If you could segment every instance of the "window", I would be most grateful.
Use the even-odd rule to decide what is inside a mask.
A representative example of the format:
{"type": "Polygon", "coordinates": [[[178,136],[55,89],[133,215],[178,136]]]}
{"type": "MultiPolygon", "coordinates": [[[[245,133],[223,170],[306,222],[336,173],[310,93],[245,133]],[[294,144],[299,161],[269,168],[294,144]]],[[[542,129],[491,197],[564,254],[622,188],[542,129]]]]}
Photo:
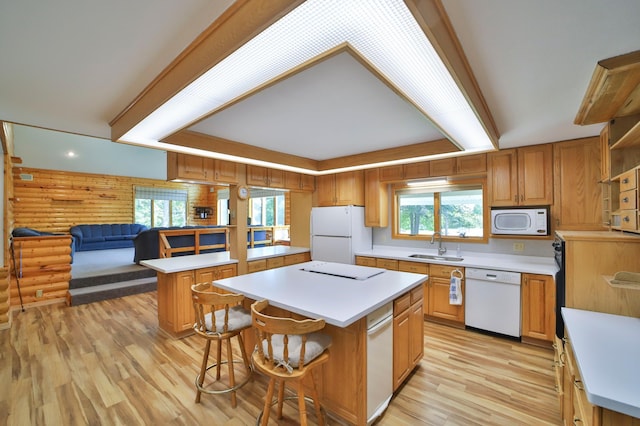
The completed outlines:
{"type": "Polygon", "coordinates": [[[265,189],[251,188],[249,202],[249,225],[274,226],[284,225],[285,221],[285,193],[281,191],[277,191],[265,189]]]}
{"type": "Polygon", "coordinates": [[[472,239],[485,239],[484,226],[485,220],[482,183],[475,184],[398,188],[394,191],[393,232],[393,238],[422,239],[430,238],[435,231],[450,240],[459,238],[472,239]]]}
{"type": "Polygon", "coordinates": [[[135,187],[135,206],[134,208],[135,222],[151,227],[186,226],[187,202],[187,191],[162,188],[155,188],[135,187]]]}

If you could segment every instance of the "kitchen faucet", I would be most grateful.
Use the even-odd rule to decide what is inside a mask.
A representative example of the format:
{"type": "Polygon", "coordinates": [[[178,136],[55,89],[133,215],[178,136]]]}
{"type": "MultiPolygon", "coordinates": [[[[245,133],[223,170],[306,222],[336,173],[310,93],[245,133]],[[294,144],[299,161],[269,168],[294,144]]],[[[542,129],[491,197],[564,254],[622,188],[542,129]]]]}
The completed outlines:
{"type": "Polygon", "coordinates": [[[447,252],[447,248],[443,246],[442,236],[440,232],[434,232],[432,235],[431,239],[430,244],[434,244],[434,241],[436,236],[436,234],[439,238],[438,255],[442,255],[447,252]]]}

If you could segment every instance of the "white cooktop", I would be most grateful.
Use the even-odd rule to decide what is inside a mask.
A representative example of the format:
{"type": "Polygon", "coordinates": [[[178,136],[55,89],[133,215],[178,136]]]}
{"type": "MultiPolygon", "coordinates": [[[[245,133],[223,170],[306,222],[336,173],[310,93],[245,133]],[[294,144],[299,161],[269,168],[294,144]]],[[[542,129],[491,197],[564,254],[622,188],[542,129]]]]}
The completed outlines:
{"type": "Polygon", "coordinates": [[[357,280],[365,280],[385,272],[386,270],[382,268],[369,267],[356,265],[337,263],[331,262],[316,261],[305,264],[301,269],[303,271],[328,275],[357,280]]]}

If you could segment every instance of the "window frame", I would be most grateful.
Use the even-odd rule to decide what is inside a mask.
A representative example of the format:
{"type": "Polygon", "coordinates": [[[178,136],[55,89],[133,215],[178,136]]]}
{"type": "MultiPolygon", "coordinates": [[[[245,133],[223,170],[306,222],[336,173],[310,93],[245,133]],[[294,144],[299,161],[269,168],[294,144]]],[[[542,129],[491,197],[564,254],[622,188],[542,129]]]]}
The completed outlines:
{"type": "MultiPolygon", "coordinates": [[[[488,201],[486,178],[471,178],[469,179],[452,180],[445,184],[438,184],[436,189],[443,189],[440,191],[434,191],[434,194],[447,191],[468,189],[475,186],[482,190],[482,210],[483,218],[482,222],[483,230],[483,237],[471,236],[462,237],[449,235],[450,236],[442,235],[442,240],[447,242],[468,243],[488,243],[490,230],[490,208],[488,201]]],[[[433,234],[422,234],[412,235],[402,234],[398,232],[398,192],[405,191],[411,189],[430,188],[427,182],[424,187],[416,186],[410,186],[405,183],[398,183],[391,186],[392,207],[391,210],[391,234],[392,239],[415,241],[430,241],[433,234]]],[[[440,209],[440,197],[434,195],[434,233],[440,231],[441,224],[440,209]]]]}

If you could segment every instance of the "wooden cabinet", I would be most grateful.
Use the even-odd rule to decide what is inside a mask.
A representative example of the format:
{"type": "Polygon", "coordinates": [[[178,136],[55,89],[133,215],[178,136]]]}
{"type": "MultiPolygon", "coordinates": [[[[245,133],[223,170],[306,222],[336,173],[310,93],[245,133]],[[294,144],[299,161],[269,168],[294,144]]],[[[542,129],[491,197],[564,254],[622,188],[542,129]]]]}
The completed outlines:
{"type": "Polygon", "coordinates": [[[457,175],[463,174],[482,173],[486,172],[486,154],[475,154],[466,156],[446,158],[439,160],[432,160],[430,163],[430,177],[439,177],[457,175]]]}
{"type": "Polygon", "coordinates": [[[555,335],[555,325],[556,321],[555,312],[555,299],[556,301],[555,281],[553,276],[533,274],[522,274],[521,298],[522,316],[522,328],[521,330],[522,338],[530,338],[545,341],[552,342],[555,335]]]}
{"type": "Polygon", "coordinates": [[[406,180],[426,178],[430,177],[430,162],[425,161],[400,165],[388,166],[379,168],[380,172],[380,182],[394,182],[406,180]]]}
{"type": "Polygon", "coordinates": [[[394,391],[398,388],[422,358],[424,349],[423,312],[423,286],[419,286],[394,301],[394,308],[393,331],[394,340],[393,347],[393,387],[394,391]]]}
{"type": "Polygon", "coordinates": [[[179,153],[171,152],[167,152],[167,180],[174,180],[205,183],[238,183],[237,164],[233,162],[179,153]]]}
{"type": "Polygon", "coordinates": [[[315,176],[294,172],[288,171],[284,171],[284,188],[294,191],[315,191],[315,176]]]}
{"type": "Polygon", "coordinates": [[[248,185],[276,188],[285,188],[285,174],[283,170],[273,169],[265,167],[252,165],[246,165],[246,180],[248,185]]]}
{"type": "Polygon", "coordinates": [[[195,320],[191,295],[191,285],[200,282],[208,282],[237,275],[237,264],[228,264],[218,266],[165,274],[158,271],[158,282],[157,289],[159,327],[170,335],[179,338],[193,333],[192,328],[195,320]]]}
{"type": "MultiPolygon", "coordinates": [[[[556,368],[560,367],[563,375],[562,396],[561,412],[564,424],[569,425],[602,426],[617,426],[621,425],[630,426],[640,426],[640,418],[632,417],[625,414],[595,405],[589,402],[584,388],[584,384],[577,364],[575,355],[570,341],[566,339],[562,352],[562,358],[566,361],[560,364],[556,363],[556,368]]],[[[612,354],[612,361],[616,355],[612,354]]]]}
{"type": "Polygon", "coordinates": [[[591,230],[602,230],[602,186],[600,182],[600,138],[594,137],[554,144],[554,179],[555,202],[552,208],[555,227],[562,229],[591,230]]]}
{"type": "Polygon", "coordinates": [[[380,168],[365,170],[365,226],[370,227],[388,227],[388,184],[381,182],[380,176],[381,170],[380,168]]]}
{"type": "Polygon", "coordinates": [[[361,170],[357,171],[318,176],[316,181],[317,205],[322,206],[355,205],[360,206],[364,206],[364,172],[361,170]]]}
{"type": "Polygon", "coordinates": [[[376,258],[372,257],[362,256],[356,256],[355,263],[356,265],[365,266],[376,267],[376,258]]]}
{"type": "Polygon", "coordinates": [[[250,261],[247,264],[247,273],[249,273],[261,271],[305,262],[310,261],[310,252],[306,252],[304,253],[299,253],[281,256],[277,256],[269,258],[250,261]]]}
{"type": "Polygon", "coordinates": [[[550,144],[543,144],[514,149],[501,150],[487,154],[487,179],[489,202],[491,206],[525,206],[548,205],[553,204],[553,162],[552,155],[554,147],[550,144]]]}
{"type": "Polygon", "coordinates": [[[460,271],[464,277],[464,268],[445,265],[432,264],[428,267],[430,272],[429,277],[426,314],[428,320],[443,321],[453,325],[464,326],[464,301],[465,289],[464,278],[461,282],[461,288],[463,295],[463,305],[451,305],[449,302],[449,294],[451,273],[455,270],[460,271]]]}

